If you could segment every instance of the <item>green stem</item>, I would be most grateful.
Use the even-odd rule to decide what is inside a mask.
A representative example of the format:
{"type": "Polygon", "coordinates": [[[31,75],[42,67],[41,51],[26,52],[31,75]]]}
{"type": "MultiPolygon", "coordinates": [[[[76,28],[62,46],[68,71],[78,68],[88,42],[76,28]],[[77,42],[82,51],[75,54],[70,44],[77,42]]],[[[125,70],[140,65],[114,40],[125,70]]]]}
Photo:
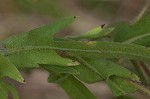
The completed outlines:
{"type": "Polygon", "coordinates": [[[141,67],[137,61],[133,60],[131,60],[131,62],[133,65],[135,69],[140,77],[141,81],[145,84],[143,85],[147,85],[147,81],[141,67]]]}
{"type": "Polygon", "coordinates": [[[138,22],[144,15],[148,8],[149,8],[150,2],[149,0],[147,0],[144,7],[143,8],[140,12],[138,16],[136,18],[134,24],[138,22]]]}
{"type": "Polygon", "coordinates": [[[143,69],[147,75],[148,76],[150,77],[150,70],[149,69],[143,61],[140,61],[140,64],[143,69]]]}
{"type": "Polygon", "coordinates": [[[150,90],[139,84],[137,82],[131,81],[128,80],[127,82],[131,84],[140,90],[144,92],[145,92],[145,93],[150,95],[150,90]]]}

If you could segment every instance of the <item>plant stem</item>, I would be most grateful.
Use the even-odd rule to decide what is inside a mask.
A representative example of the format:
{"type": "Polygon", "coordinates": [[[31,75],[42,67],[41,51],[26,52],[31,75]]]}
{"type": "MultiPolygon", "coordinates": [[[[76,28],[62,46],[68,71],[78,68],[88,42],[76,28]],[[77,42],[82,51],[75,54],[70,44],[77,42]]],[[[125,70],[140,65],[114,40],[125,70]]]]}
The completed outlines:
{"type": "Polygon", "coordinates": [[[135,69],[140,77],[141,81],[145,84],[143,85],[147,85],[147,81],[141,67],[137,61],[133,60],[131,60],[131,62],[133,65],[135,69]]]}
{"type": "Polygon", "coordinates": [[[136,18],[134,22],[134,24],[138,22],[144,15],[148,8],[149,8],[150,2],[149,0],[147,0],[144,7],[143,8],[140,12],[138,16],[136,18]]]}
{"type": "Polygon", "coordinates": [[[150,77],[150,70],[149,69],[143,61],[140,61],[140,64],[143,69],[148,76],[150,77]]]}
{"type": "Polygon", "coordinates": [[[150,95],[150,90],[141,85],[136,82],[127,80],[127,82],[131,84],[140,90],[144,92],[145,92],[145,93],[150,95]]]}

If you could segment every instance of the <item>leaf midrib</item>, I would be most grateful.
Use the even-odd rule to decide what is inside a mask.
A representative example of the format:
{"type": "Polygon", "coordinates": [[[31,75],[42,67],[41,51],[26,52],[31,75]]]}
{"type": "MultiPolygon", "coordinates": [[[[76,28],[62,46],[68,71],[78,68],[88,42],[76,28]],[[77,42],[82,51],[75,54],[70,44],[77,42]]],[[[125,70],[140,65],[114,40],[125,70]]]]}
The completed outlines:
{"type": "MultiPolygon", "coordinates": [[[[101,54],[102,53],[116,54],[120,54],[124,55],[133,56],[139,57],[142,58],[140,57],[147,59],[149,59],[150,61],[150,56],[142,55],[138,53],[134,53],[130,52],[132,53],[127,52],[123,52],[116,50],[118,51],[114,51],[106,50],[108,51],[100,50],[92,50],[86,49],[88,50],[81,49],[77,49],[73,48],[75,49],[65,48],[58,47],[48,46],[25,46],[23,47],[10,49],[8,52],[8,53],[5,54],[5,56],[10,56],[8,55],[14,54],[20,52],[26,51],[37,50],[56,50],[69,51],[82,52],[97,53],[101,54]]],[[[142,49],[145,50],[147,49],[142,49]]]]}

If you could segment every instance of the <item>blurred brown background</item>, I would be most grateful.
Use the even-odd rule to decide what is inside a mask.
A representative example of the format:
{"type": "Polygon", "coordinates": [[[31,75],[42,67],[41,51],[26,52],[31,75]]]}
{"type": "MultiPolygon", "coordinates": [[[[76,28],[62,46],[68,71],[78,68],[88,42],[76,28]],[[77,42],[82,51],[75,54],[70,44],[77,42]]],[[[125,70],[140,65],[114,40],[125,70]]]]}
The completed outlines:
{"type": "MultiPolygon", "coordinates": [[[[57,36],[62,36],[70,34],[76,34],[81,33],[87,31],[92,28],[102,24],[108,24],[120,21],[126,21],[130,22],[134,21],[134,20],[145,4],[145,0],[0,0],[0,39],[1,41],[10,36],[21,32],[28,31],[35,28],[63,17],[73,15],[79,16],[79,17],[78,21],[77,21],[71,25],[69,29],[65,29],[57,36]]],[[[20,84],[16,84],[18,90],[20,95],[21,99],[69,99],[67,96],[60,87],[54,84],[51,84],[47,83],[48,72],[39,70],[33,70],[33,71],[29,73],[23,72],[22,73],[26,81],[25,85],[20,84]]],[[[106,85],[102,82],[103,83],[99,83],[91,85],[87,85],[98,98],[99,99],[116,99],[112,96],[111,92],[106,85]]],[[[148,97],[143,95],[138,94],[135,93],[130,95],[136,97],[132,99],[148,99],[148,97]]]]}

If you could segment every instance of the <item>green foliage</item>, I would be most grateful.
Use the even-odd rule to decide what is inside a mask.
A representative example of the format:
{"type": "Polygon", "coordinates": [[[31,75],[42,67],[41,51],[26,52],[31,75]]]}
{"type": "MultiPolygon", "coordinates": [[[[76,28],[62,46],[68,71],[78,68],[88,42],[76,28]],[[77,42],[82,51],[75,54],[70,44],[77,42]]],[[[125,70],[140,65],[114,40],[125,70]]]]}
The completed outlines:
{"type": "Polygon", "coordinates": [[[53,35],[58,32],[62,29],[69,25],[71,23],[76,20],[77,17],[75,16],[69,16],[71,17],[67,17],[59,20],[60,21],[55,22],[51,25],[52,24],[48,24],[42,27],[37,28],[28,32],[25,32],[11,37],[4,41],[3,40],[3,44],[7,49],[12,48],[10,49],[15,48],[26,46],[33,46],[33,45],[35,46],[50,45],[50,44],[53,40],[53,35]]]}
{"type": "Polygon", "coordinates": [[[56,66],[51,65],[53,66],[43,65],[41,67],[49,71],[54,72],[60,73],[64,74],[62,73],[67,74],[79,74],[79,72],[75,69],[71,67],[68,67],[56,66]]]}
{"type": "Polygon", "coordinates": [[[18,93],[16,89],[13,85],[9,84],[7,84],[8,91],[10,92],[13,98],[14,99],[20,99],[18,93]]]}
{"type": "Polygon", "coordinates": [[[106,36],[114,30],[114,28],[102,29],[102,27],[97,27],[87,32],[82,34],[83,35],[75,36],[69,36],[65,38],[77,40],[86,39],[92,40],[95,39],[99,39],[105,36],[106,36]]]}
{"type": "Polygon", "coordinates": [[[4,54],[3,56],[1,52],[0,55],[0,64],[1,62],[0,67],[0,79],[1,79],[6,76],[11,78],[15,80],[23,83],[24,81],[23,77],[22,77],[16,67],[5,57],[4,58],[4,54]]]}
{"type": "Polygon", "coordinates": [[[77,98],[84,99],[96,99],[96,97],[92,94],[91,93],[83,84],[72,76],[69,77],[63,81],[58,84],[66,91],[66,92],[70,97],[72,99],[79,99],[77,98]]]}
{"type": "Polygon", "coordinates": [[[15,89],[3,79],[6,76],[20,82],[24,81],[21,75],[19,74],[18,69],[23,68],[41,68],[49,72],[48,83],[56,83],[60,85],[66,92],[71,99],[78,99],[76,98],[85,99],[97,99],[86,87],[83,83],[90,83],[90,84],[102,81],[106,82],[106,83],[111,90],[114,96],[120,96],[128,94],[136,91],[139,89],[148,93],[150,92],[141,86],[134,83],[138,83],[140,78],[133,72],[127,69],[114,60],[123,59],[141,61],[150,61],[150,48],[144,46],[148,46],[142,41],[146,41],[138,39],[148,38],[149,36],[148,30],[146,25],[143,30],[139,29],[144,25],[143,21],[148,22],[144,20],[150,20],[150,15],[140,21],[132,25],[124,24],[119,25],[115,25],[111,28],[102,28],[98,27],[81,35],[73,37],[73,36],[63,38],[55,39],[53,37],[55,33],[56,33],[74,21],[77,17],[71,16],[72,17],[67,17],[56,22],[55,23],[46,25],[27,32],[22,33],[11,37],[2,42],[3,46],[6,48],[6,52],[0,54],[0,64],[1,62],[0,71],[0,92],[1,90],[0,96],[3,99],[7,99],[7,95],[9,91],[10,91],[15,99],[19,98],[15,89]],[[115,42],[108,42],[101,41],[105,36],[110,35],[112,32],[115,42]],[[130,36],[129,33],[131,32],[130,29],[132,29],[133,33],[140,33],[138,34],[134,34],[134,36],[130,36]],[[122,34],[124,34],[122,40],[120,38],[122,34]],[[137,43],[137,41],[141,42],[142,43],[137,43]],[[127,44],[129,43],[135,43],[133,44],[127,44]],[[142,44],[138,46],[137,44],[142,44]],[[123,33],[126,32],[127,34],[123,33]]]}
{"type": "Polygon", "coordinates": [[[77,18],[73,16],[74,17],[68,17],[63,19],[59,21],[54,23],[53,25],[49,24],[47,25],[42,28],[41,27],[18,35],[14,36],[3,42],[4,46],[8,49],[8,54],[6,55],[10,60],[14,64],[18,67],[20,68],[25,67],[38,67],[38,64],[46,64],[57,65],[66,66],[64,65],[70,66],[78,64],[76,62],[72,62],[72,60],[60,57],[56,52],[52,50],[48,50],[44,48],[43,49],[39,48],[33,48],[35,47],[47,45],[51,45],[50,44],[53,40],[52,36],[53,38],[54,33],[58,32],[58,31],[66,26],[72,22],[77,18]],[[13,49],[16,49],[15,52],[11,53],[13,49]],[[31,50],[30,48],[29,46],[31,46],[31,50]]]}
{"type": "Polygon", "coordinates": [[[137,88],[130,84],[124,79],[114,76],[110,76],[112,77],[109,77],[106,81],[108,85],[112,91],[115,96],[119,96],[128,94],[136,91],[137,89],[137,88]]]}
{"type": "MultiPolygon", "coordinates": [[[[63,50],[69,52],[79,55],[83,57],[93,58],[91,57],[100,58],[123,58],[134,59],[149,60],[150,58],[150,49],[143,46],[131,44],[127,44],[112,42],[106,42],[92,41],[88,42],[84,41],[57,41],[53,42],[52,46],[55,46],[52,49],[63,50]]],[[[52,47],[47,47],[48,50],[50,48],[52,47]]]]}
{"type": "Polygon", "coordinates": [[[111,26],[116,28],[115,29],[113,32],[114,36],[114,42],[132,43],[139,45],[148,46],[149,48],[150,44],[150,38],[149,40],[150,34],[150,27],[149,29],[150,21],[150,15],[146,15],[146,16],[134,24],[130,25],[129,24],[124,22],[125,23],[120,22],[122,23],[117,23],[111,26]]]}
{"type": "Polygon", "coordinates": [[[0,95],[1,99],[7,99],[8,97],[8,93],[10,92],[11,93],[13,98],[15,99],[19,99],[18,93],[16,89],[10,84],[7,83],[1,79],[0,82],[0,95]]]}

